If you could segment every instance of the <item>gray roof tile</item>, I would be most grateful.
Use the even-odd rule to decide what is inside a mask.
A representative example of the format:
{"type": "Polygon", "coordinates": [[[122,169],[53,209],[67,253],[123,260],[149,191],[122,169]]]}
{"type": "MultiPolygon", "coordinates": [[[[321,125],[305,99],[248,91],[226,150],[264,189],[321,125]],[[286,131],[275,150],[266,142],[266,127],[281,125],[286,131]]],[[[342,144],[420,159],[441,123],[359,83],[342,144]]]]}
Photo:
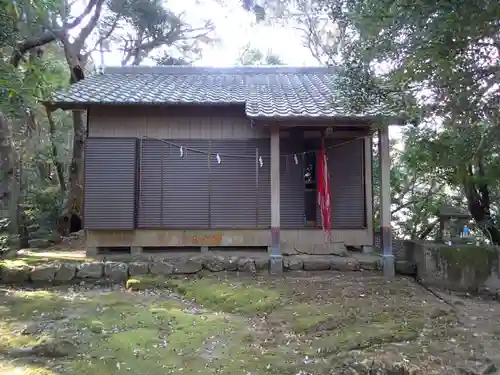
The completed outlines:
{"type": "Polygon", "coordinates": [[[334,68],[251,67],[231,68],[176,67],[126,67],[108,68],[101,74],[91,76],[73,85],[67,91],[59,91],[53,94],[50,101],[56,105],[93,104],[244,104],[247,116],[252,118],[265,117],[286,118],[295,117],[328,118],[348,115],[339,110],[339,103],[335,103],[334,68]]]}

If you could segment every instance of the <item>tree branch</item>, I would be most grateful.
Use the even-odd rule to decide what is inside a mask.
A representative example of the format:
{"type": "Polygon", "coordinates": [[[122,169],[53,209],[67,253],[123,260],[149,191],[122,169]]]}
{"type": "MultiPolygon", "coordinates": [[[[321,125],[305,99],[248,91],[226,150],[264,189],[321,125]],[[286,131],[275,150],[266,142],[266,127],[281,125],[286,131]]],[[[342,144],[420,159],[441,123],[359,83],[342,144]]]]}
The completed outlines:
{"type": "Polygon", "coordinates": [[[101,36],[95,44],[93,48],[92,48],[86,53],[89,55],[93,52],[97,50],[98,47],[102,42],[110,37],[118,25],[118,21],[120,20],[120,15],[117,15],[113,22],[105,34],[101,36]]]}
{"type": "Polygon", "coordinates": [[[426,238],[432,231],[436,225],[439,221],[439,219],[435,219],[435,220],[428,224],[426,228],[418,235],[418,238],[422,240],[426,238]]]}
{"type": "Polygon", "coordinates": [[[99,0],[89,0],[89,1],[86,7],[82,13],[69,23],[64,22],[64,29],[68,30],[77,26],[80,25],[84,18],[88,16],[99,0]]]}
{"type": "Polygon", "coordinates": [[[86,40],[91,33],[95,28],[99,20],[105,0],[94,0],[95,3],[94,6],[95,11],[88,23],[83,27],[78,36],[75,40],[73,44],[76,48],[77,51],[81,51],[83,48],[86,40]]]}
{"type": "Polygon", "coordinates": [[[26,52],[34,48],[42,46],[51,42],[55,40],[59,35],[59,31],[53,31],[47,30],[33,39],[29,39],[18,43],[11,57],[10,62],[16,69],[26,52]]]}
{"type": "MultiPolygon", "coordinates": [[[[14,67],[18,67],[25,53],[34,48],[42,46],[52,42],[58,39],[61,40],[66,34],[68,30],[80,25],[84,18],[88,16],[95,7],[95,12],[87,25],[82,30],[77,40],[81,48],[83,44],[92,31],[95,27],[99,19],[103,4],[105,0],[89,0],[89,2],[82,13],[69,23],[64,23],[63,27],[50,27],[52,26],[47,24],[50,22],[44,22],[46,30],[37,36],[18,43],[11,57],[10,62],[14,67]]],[[[56,23],[52,24],[55,26],[56,23]]]]}

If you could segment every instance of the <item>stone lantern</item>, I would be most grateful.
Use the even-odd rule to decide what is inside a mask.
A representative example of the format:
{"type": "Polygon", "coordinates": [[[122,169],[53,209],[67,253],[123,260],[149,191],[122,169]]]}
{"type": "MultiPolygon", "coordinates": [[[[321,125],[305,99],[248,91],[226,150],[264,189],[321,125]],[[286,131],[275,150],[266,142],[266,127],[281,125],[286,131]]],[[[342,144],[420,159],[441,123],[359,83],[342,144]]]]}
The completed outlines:
{"type": "Polygon", "coordinates": [[[464,236],[464,228],[469,222],[472,216],[467,212],[458,208],[446,204],[439,207],[437,213],[439,220],[439,224],[438,241],[442,241],[446,243],[458,244],[461,243],[468,243],[472,241],[470,234],[464,236]]]}

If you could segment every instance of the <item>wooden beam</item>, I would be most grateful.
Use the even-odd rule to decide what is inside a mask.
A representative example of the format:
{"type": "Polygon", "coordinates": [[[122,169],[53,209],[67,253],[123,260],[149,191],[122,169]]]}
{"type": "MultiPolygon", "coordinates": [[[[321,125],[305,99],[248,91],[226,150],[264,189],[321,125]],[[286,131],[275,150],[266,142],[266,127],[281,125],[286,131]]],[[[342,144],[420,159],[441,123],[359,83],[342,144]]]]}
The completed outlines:
{"type": "Polygon", "coordinates": [[[384,260],[384,275],[390,277],[395,276],[394,257],[392,247],[391,209],[390,173],[390,147],[389,142],[388,125],[383,125],[379,132],[379,147],[380,169],[380,185],[381,195],[380,199],[381,211],[381,239],[382,253],[384,260]]]}
{"type": "Polygon", "coordinates": [[[283,271],[281,250],[280,247],[280,131],[279,126],[273,126],[271,129],[271,139],[270,141],[271,155],[271,234],[270,265],[270,273],[279,274],[283,271]]]}

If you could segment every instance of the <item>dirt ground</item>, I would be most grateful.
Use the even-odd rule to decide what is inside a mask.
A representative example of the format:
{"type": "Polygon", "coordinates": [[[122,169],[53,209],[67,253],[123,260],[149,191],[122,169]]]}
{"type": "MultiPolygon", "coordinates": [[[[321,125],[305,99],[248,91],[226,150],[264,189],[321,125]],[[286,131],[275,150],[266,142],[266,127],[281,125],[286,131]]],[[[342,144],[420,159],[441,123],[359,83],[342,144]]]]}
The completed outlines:
{"type": "Polygon", "coordinates": [[[146,278],[134,280],[134,292],[119,286],[110,287],[85,285],[31,289],[3,287],[0,291],[0,374],[38,375],[163,374],[282,374],[286,375],[361,374],[480,374],[495,373],[500,364],[500,306],[499,302],[444,295],[445,302],[408,278],[387,279],[379,275],[367,273],[329,273],[300,273],[281,278],[227,274],[207,274],[195,277],[163,280],[146,278]]]}

